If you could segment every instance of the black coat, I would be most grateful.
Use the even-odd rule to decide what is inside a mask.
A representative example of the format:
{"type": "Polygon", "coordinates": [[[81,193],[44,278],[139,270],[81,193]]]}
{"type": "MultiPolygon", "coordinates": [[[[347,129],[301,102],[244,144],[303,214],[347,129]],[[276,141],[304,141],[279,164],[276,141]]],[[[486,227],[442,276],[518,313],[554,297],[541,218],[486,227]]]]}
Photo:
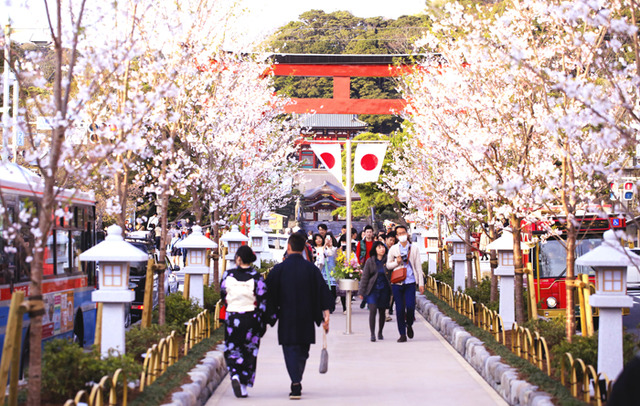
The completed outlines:
{"type": "Polygon", "coordinates": [[[273,326],[278,319],[278,337],[280,345],[307,344],[315,344],[315,328],[314,323],[319,326],[323,319],[323,310],[333,311],[335,307],[334,299],[319,269],[313,264],[306,260],[299,254],[291,254],[283,262],[273,267],[266,280],[267,288],[269,323],[273,326]]]}

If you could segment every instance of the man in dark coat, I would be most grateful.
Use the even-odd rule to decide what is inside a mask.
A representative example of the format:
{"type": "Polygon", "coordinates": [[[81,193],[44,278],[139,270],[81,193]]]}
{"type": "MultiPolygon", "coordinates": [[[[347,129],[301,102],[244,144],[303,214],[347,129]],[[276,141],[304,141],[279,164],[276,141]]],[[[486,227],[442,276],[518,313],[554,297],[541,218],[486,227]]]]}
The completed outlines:
{"type": "Polygon", "coordinates": [[[273,327],[278,320],[278,340],[283,349],[286,367],[292,382],[290,399],[299,399],[301,395],[301,382],[306,362],[308,358],[310,345],[315,343],[315,325],[323,324],[324,329],[328,332],[329,324],[329,314],[335,309],[335,302],[325,281],[319,269],[312,263],[304,259],[301,253],[305,249],[306,238],[294,232],[288,239],[288,256],[283,262],[273,267],[266,280],[268,296],[267,302],[270,315],[270,323],[273,327]]]}

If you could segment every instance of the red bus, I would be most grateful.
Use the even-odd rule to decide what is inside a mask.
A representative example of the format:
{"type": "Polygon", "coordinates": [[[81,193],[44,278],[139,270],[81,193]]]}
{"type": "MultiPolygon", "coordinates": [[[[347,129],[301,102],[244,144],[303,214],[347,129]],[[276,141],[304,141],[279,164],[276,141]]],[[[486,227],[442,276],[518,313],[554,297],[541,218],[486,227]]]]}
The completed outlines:
{"type": "MultiPolygon", "coordinates": [[[[95,199],[92,193],[86,193],[73,190],[59,189],[56,199],[66,215],[60,217],[53,215],[55,222],[46,244],[42,288],[45,313],[43,317],[43,341],[55,338],[68,338],[84,346],[93,345],[95,332],[96,306],[91,300],[91,293],[96,287],[96,271],[94,263],[79,262],[78,255],[95,244],[95,199]]],[[[0,165],[0,191],[4,203],[3,208],[8,215],[10,224],[18,222],[22,213],[29,212],[35,214],[41,208],[42,186],[39,175],[15,164],[5,163],[0,165]]],[[[29,296],[29,284],[30,266],[27,260],[27,253],[23,246],[13,247],[0,235],[0,355],[4,340],[12,291],[22,290],[29,296]]],[[[29,330],[29,318],[26,314],[23,321],[23,340],[20,371],[27,364],[28,344],[25,340],[29,330]]],[[[34,242],[27,225],[23,225],[20,231],[27,245],[32,246],[34,242]]],[[[11,225],[4,224],[4,217],[0,215],[0,230],[5,230],[11,225]]]]}
{"type": "MultiPolygon", "coordinates": [[[[543,242],[538,242],[530,251],[528,259],[532,263],[534,272],[535,294],[539,315],[546,317],[557,317],[566,313],[566,285],[565,281],[566,273],[566,233],[565,228],[566,218],[557,217],[549,222],[528,224],[523,230],[523,236],[528,233],[532,236],[541,235],[547,233],[549,227],[560,231],[560,236],[554,236],[543,242]]],[[[579,224],[579,231],[576,243],[576,258],[588,252],[601,244],[603,240],[603,233],[610,229],[626,229],[626,220],[613,215],[605,218],[594,215],[586,215],[578,218],[579,224]]],[[[591,283],[595,283],[595,271],[592,267],[575,266],[575,275],[587,273],[591,283]]]]}

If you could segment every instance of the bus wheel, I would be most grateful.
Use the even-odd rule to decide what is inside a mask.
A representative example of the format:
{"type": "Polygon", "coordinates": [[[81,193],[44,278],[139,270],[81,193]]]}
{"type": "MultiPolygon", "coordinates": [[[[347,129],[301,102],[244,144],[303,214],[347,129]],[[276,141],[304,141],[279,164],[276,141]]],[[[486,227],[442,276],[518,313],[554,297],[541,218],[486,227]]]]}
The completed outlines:
{"type": "Polygon", "coordinates": [[[81,310],[78,310],[76,314],[74,322],[73,337],[73,342],[76,343],[82,347],[84,347],[84,324],[82,312],[81,310]]]}

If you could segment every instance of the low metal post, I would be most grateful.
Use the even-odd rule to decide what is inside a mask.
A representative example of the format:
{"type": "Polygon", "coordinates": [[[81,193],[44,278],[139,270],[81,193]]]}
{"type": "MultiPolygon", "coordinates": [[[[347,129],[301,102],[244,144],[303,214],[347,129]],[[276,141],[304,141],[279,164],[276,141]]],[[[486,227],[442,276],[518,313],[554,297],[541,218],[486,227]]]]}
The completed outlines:
{"type": "Polygon", "coordinates": [[[152,303],[153,285],[154,276],[153,259],[149,259],[147,264],[146,277],[143,305],[142,319],[141,324],[143,328],[148,328],[151,324],[151,313],[153,305],[152,303]]]}

